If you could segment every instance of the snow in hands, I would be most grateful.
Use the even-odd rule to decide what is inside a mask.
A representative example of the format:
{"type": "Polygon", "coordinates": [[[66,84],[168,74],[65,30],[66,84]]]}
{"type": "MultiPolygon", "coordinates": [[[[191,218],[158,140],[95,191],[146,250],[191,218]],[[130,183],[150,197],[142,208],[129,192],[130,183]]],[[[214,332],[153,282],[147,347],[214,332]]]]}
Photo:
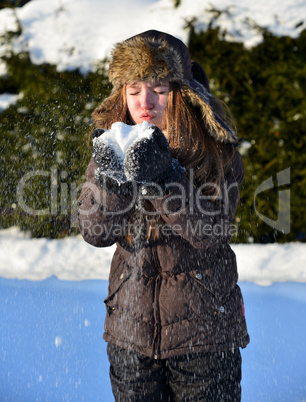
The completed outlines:
{"type": "Polygon", "coordinates": [[[151,139],[154,131],[155,127],[150,124],[146,120],[143,123],[131,126],[118,121],[112,125],[110,130],[102,130],[98,129],[94,131],[103,134],[93,138],[93,156],[98,166],[96,176],[100,176],[101,174],[106,173],[118,182],[118,184],[127,182],[128,180],[125,174],[123,166],[125,156],[128,150],[138,142],[147,139],[151,139]]]}
{"type": "Polygon", "coordinates": [[[121,122],[117,122],[112,125],[110,130],[105,130],[102,136],[94,139],[94,144],[97,144],[102,141],[105,145],[106,144],[114,150],[119,158],[123,161],[127,150],[132,144],[145,138],[150,139],[154,131],[154,127],[145,120],[143,123],[135,125],[128,125],[121,122]]]}

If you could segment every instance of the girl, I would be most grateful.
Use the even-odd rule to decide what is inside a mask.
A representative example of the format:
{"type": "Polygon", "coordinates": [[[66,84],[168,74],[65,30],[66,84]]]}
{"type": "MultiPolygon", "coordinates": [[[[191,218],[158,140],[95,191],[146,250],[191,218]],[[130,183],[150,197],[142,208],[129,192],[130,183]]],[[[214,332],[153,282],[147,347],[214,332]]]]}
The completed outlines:
{"type": "Polygon", "coordinates": [[[148,31],[115,45],[109,69],[109,78],[113,86],[112,92],[92,114],[95,126],[93,156],[86,172],[86,180],[79,199],[79,227],[85,241],[96,247],[106,247],[116,243],[117,247],[111,265],[108,296],[105,301],[107,312],[104,337],[108,344],[112,388],[116,401],[239,401],[241,397],[241,364],[240,347],[245,347],[249,341],[244,314],[243,298],[237,283],[238,278],[235,254],[228,243],[235,230],[233,221],[239,197],[239,189],[244,177],[243,163],[237,148],[238,139],[218,101],[211,95],[206,74],[198,64],[191,61],[187,47],[179,40],[168,34],[156,31],[148,31]],[[111,126],[117,122],[149,130],[149,134],[128,146],[123,162],[106,139],[105,130],[112,134],[111,126]]]}

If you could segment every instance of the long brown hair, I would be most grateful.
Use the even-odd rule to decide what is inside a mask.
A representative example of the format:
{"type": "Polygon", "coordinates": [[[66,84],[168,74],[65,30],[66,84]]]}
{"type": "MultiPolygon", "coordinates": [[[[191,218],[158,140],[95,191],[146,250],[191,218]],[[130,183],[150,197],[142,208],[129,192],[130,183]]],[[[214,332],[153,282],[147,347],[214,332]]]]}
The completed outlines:
{"type": "Polygon", "coordinates": [[[127,124],[129,123],[127,103],[126,100],[126,86],[124,85],[119,92],[117,88],[115,88],[112,91],[109,97],[104,100],[94,111],[92,115],[93,124],[95,128],[99,128],[110,129],[112,124],[116,122],[122,122],[127,124]]]}
{"type": "MultiPolygon", "coordinates": [[[[194,105],[191,105],[185,100],[179,85],[175,83],[170,83],[170,89],[166,113],[165,124],[169,143],[173,157],[177,158],[182,166],[185,167],[187,175],[193,178],[195,186],[199,187],[205,183],[210,183],[204,188],[203,192],[212,195],[212,202],[217,200],[224,178],[224,174],[230,161],[234,155],[235,149],[232,144],[226,144],[221,142],[217,142],[206,133],[204,124],[202,124],[201,113],[194,105]]],[[[110,129],[112,124],[119,121],[128,124],[132,124],[127,107],[126,96],[126,86],[123,86],[120,91],[114,89],[110,96],[110,100],[106,99],[101,105],[96,108],[92,115],[94,126],[98,128],[110,129]]],[[[151,239],[155,239],[159,238],[159,229],[164,222],[161,217],[153,217],[152,219],[147,216],[141,216],[135,211],[131,214],[130,222],[137,222],[138,226],[141,221],[149,224],[149,229],[146,235],[151,239]]],[[[216,114],[230,125],[231,122],[222,103],[215,98],[212,98],[211,105],[215,114],[216,114]]],[[[143,210],[150,212],[152,211],[152,206],[147,200],[143,205],[143,210]]],[[[127,241],[132,244],[135,236],[129,232],[126,236],[127,241]]]]}
{"type": "MultiPolygon", "coordinates": [[[[199,187],[204,183],[212,183],[211,187],[206,186],[205,191],[217,195],[224,179],[224,174],[230,161],[234,155],[236,149],[230,144],[225,144],[221,142],[217,142],[206,133],[205,128],[202,122],[200,110],[189,104],[185,100],[178,84],[172,82],[169,95],[166,118],[167,120],[167,134],[172,153],[186,169],[188,176],[192,172],[196,186],[199,187]]],[[[222,103],[215,98],[212,98],[211,106],[213,106],[215,114],[219,115],[227,124],[231,125],[231,118],[230,113],[222,103]]]]}

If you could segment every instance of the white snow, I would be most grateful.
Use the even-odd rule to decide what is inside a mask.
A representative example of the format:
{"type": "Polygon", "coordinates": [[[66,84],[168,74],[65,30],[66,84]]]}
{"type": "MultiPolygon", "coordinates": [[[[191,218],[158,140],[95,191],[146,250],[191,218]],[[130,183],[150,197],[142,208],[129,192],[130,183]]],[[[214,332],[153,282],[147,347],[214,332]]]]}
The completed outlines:
{"type": "Polygon", "coordinates": [[[135,125],[131,126],[121,122],[117,122],[112,125],[110,130],[106,130],[100,137],[94,138],[93,143],[95,147],[101,142],[110,146],[116,153],[123,162],[125,155],[128,148],[133,144],[145,138],[150,139],[154,130],[153,129],[151,124],[145,121],[140,124],[135,125]]]}
{"type": "Polygon", "coordinates": [[[0,94],[0,113],[11,105],[16,103],[19,98],[19,95],[6,93],[2,93],[4,94],[0,94]]]}
{"type": "MultiPolygon", "coordinates": [[[[0,231],[0,277],[9,278],[28,279],[36,281],[45,279],[51,276],[55,276],[63,280],[69,280],[108,279],[110,263],[116,246],[104,248],[96,248],[86,243],[80,235],[59,240],[42,239],[31,239],[16,227],[0,231]]],[[[257,284],[266,286],[276,282],[306,282],[306,243],[296,243],[276,244],[233,244],[232,247],[237,257],[239,280],[245,282],[253,282],[257,284]]]]}
{"type": "MultiPolygon", "coordinates": [[[[60,0],[32,0],[21,8],[16,8],[16,15],[23,29],[21,37],[14,42],[14,50],[29,49],[32,61],[39,64],[45,62],[56,64],[59,70],[79,68],[84,71],[92,70],[97,63],[109,55],[114,43],[149,29],[155,29],[168,32],[187,43],[189,32],[185,24],[196,17],[196,29],[205,29],[213,18],[217,16],[219,10],[226,11],[216,18],[213,26],[217,25],[227,32],[226,39],[242,41],[248,46],[253,46],[260,42],[262,38],[260,31],[257,26],[264,27],[278,35],[297,36],[305,26],[306,10],[306,2],[302,0],[293,1],[287,0],[280,1],[276,0],[246,0],[242,2],[238,0],[181,0],[179,7],[174,8],[174,0],[60,0]]],[[[16,18],[12,10],[6,8],[0,11],[0,35],[10,30],[17,30],[16,18]]]]}
{"type": "Polygon", "coordinates": [[[270,285],[275,282],[284,282],[288,281],[301,282],[306,282],[306,243],[293,242],[293,243],[280,244],[276,243],[270,244],[235,244],[231,246],[236,254],[240,281],[254,282],[259,285],[270,285]]]}

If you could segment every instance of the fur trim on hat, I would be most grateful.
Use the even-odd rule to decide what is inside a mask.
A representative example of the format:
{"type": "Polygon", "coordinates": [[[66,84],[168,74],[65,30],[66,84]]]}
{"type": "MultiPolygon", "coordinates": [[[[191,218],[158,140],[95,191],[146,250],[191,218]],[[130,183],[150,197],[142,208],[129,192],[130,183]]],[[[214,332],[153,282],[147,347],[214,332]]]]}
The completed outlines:
{"type": "Polygon", "coordinates": [[[183,96],[187,102],[191,104],[191,105],[200,109],[203,122],[209,135],[215,140],[219,142],[231,143],[235,144],[238,140],[238,138],[235,131],[231,130],[223,120],[217,115],[213,111],[210,105],[210,102],[213,96],[208,92],[206,88],[194,80],[191,87],[191,82],[186,81],[181,90],[183,96]]]}
{"type": "Polygon", "coordinates": [[[169,35],[161,33],[160,38],[157,31],[149,31],[146,33],[138,35],[116,45],[113,51],[109,69],[109,78],[114,87],[110,95],[99,107],[100,111],[107,114],[111,107],[113,101],[118,97],[123,85],[139,81],[160,82],[166,81],[179,83],[183,96],[187,103],[195,107],[200,109],[204,124],[208,134],[218,142],[238,143],[236,133],[225,124],[220,117],[215,114],[211,106],[212,96],[207,88],[192,78],[191,63],[187,47],[179,40],[169,35]],[[180,56],[184,53],[183,57],[180,56]]]}
{"type": "Polygon", "coordinates": [[[114,50],[112,59],[110,63],[109,74],[109,78],[113,85],[121,85],[134,82],[148,80],[152,82],[160,81],[181,82],[184,76],[181,58],[179,53],[164,40],[159,41],[154,39],[148,40],[141,37],[136,37],[118,44],[114,50]]]}

